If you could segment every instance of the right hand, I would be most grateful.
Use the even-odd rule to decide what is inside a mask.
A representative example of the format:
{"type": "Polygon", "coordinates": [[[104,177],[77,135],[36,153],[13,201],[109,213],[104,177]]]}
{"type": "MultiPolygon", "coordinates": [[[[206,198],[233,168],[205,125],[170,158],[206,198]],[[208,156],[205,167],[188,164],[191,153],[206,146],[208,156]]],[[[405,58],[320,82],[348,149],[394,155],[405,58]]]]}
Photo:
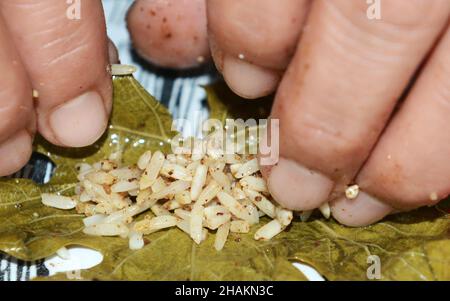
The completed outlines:
{"type": "Polygon", "coordinates": [[[333,216],[342,223],[353,226],[368,225],[391,213],[434,204],[450,194],[450,29],[449,24],[450,0],[390,0],[382,2],[380,20],[370,20],[366,13],[369,5],[363,0],[206,0],[137,0],[129,13],[128,22],[136,46],[143,55],[155,63],[175,67],[192,66],[200,53],[204,53],[208,39],[216,65],[231,89],[241,96],[253,99],[277,91],[271,117],[280,119],[280,161],[264,173],[273,197],[288,209],[311,210],[326,202],[331,202],[333,216]],[[342,196],[349,183],[357,183],[362,190],[356,199],[349,200],[342,196]],[[391,114],[403,94],[407,97],[391,119],[391,114]],[[411,81],[417,71],[417,81],[411,81]]]}

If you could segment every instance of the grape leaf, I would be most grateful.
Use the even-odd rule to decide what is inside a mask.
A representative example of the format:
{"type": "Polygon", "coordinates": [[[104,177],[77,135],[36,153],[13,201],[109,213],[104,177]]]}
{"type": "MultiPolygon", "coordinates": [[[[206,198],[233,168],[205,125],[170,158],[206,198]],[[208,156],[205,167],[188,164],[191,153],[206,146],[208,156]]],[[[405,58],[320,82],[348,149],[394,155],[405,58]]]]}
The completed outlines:
{"type": "Polygon", "coordinates": [[[273,102],[273,96],[269,96],[253,100],[244,99],[233,93],[223,81],[218,82],[205,87],[207,94],[207,99],[210,110],[210,118],[217,119],[221,121],[224,125],[226,118],[233,119],[239,118],[246,120],[251,118],[258,119],[264,119],[269,116],[271,107],[273,102]]]}
{"type": "MultiPolygon", "coordinates": [[[[100,265],[81,273],[82,279],[122,280],[304,280],[304,276],[291,265],[292,260],[310,264],[329,280],[368,280],[367,269],[371,266],[367,257],[376,255],[380,259],[380,280],[450,280],[450,227],[449,202],[442,202],[437,206],[391,216],[369,227],[353,228],[340,225],[333,220],[326,220],[317,215],[304,223],[297,220],[284,232],[267,242],[254,241],[251,233],[247,235],[233,234],[221,252],[216,252],[212,246],[214,235],[210,235],[204,244],[197,246],[187,236],[176,228],[146,236],[147,245],[140,251],[129,251],[127,239],[108,237],[93,237],[82,234],[81,216],[72,211],[63,211],[42,206],[40,199],[40,193],[52,191],[70,195],[76,182],[74,165],[81,160],[93,162],[118,149],[123,149],[126,163],[134,163],[141,152],[146,148],[168,150],[168,139],[174,135],[170,130],[171,116],[130,77],[115,78],[115,108],[110,129],[101,141],[91,148],[74,150],[65,150],[42,144],[37,147],[59,165],[50,183],[40,186],[28,180],[0,180],[0,250],[24,260],[34,260],[54,254],[60,247],[70,245],[82,245],[101,251],[105,258],[100,265]]],[[[216,91],[228,91],[220,84],[207,88],[213,117],[245,118],[241,111],[229,108],[229,99],[239,99],[229,91],[222,95],[216,91]]],[[[67,274],[58,274],[51,279],[67,279],[67,274]]],[[[260,114],[255,118],[266,117],[260,114]]]]}
{"type": "MultiPolygon", "coordinates": [[[[88,271],[82,271],[82,279],[148,280],[306,280],[303,274],[293,267],[285,257],[270,248],[256,242],[248,235],[234,238],[220,253],[213,248],[213,234],[199,247],[185,234],[176,228],[146,236],[147,245],[142,250],[134,251],[129,249],[128,240],[117,237],[96,237],[83,234],[82,216],[73,211],[64,211],[42,206],[40,195],[44,192],[57,192],[67,196],[73,193],[76,182],[76,164],[80,162],[96,162],[119,150],[123,151],[125,164],[134,164],[141,153],[148,149],[170,152],[169,140],[177,133],[171,131],[172,119],[167,110],[141,87],[132,77],[116,77],[114,81],[114,108],[109,129],[98,143],[87,148],[67,149],[53,146],[41,139],[37,140],[37,149],[55,162],[57,167],[51,181],[44,185],[38,185],[31,180],[19,179],[0,179],[0,250],[23,260],[36,260],[52,255],[61,247],[71,245],[82,245],[99,251],[105,256],[101,264],[88,271]]],[[[72,274],[56,275],[54,279],[64,279],[72,274]]]]}

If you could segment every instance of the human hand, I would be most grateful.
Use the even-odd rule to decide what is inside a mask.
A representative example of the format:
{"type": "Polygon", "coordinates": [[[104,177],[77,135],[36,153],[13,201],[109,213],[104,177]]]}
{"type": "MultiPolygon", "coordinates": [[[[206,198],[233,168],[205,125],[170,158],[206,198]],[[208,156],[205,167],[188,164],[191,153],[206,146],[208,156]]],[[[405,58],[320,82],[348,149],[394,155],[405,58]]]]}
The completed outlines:
{"type": "Polygon", "coordinates": [[[186,1],[137,0],[128,17],[129,27],[135,44],[139,51],[152,62],[172,67],[190,67],[196,64],[196,58],[207,54],[205,43],[209,41],[216,66],[223,75],[230,88],[243,97],[256,98],[277,91],[271,117],[280,119],[280,162],[264,172],[271,192],[277,201],[288,208],[299,210],[311,210],[330,200],[333,216],[342,223],[353,226],[368,225],[391,213],[434,204],[450,194],[450,129],[448,118],[450,111],[450,4],[449,0],[415,1],[394,0],[383,2],[380,21],[367,18],[368,4],[363,0],[283,0],[207,0],[207,13],[202,14],[205,4],[204,0],[186,1]],[[361,190],[356,199],[350,200],[343,195],[345,190],[350,183],[357,183],[361,190]],[[207,17],[209,34],[205,27],[207,17]],[[194,35],[200,43],[194,44],[194,35]]]}
{"type": "MultiPolygon", "coordinates": [[[[42,134],[47,140],[56,145],[72,147],[79,147],[91,144],[99,138],[106,128],[111,107],[112,88],[110,75],[108,71],[108,39],[106,33],[101,1],[81,1],[81,20],[71,20],[67,15],[68,6],[65,1],[57,0],[40,1],[36,0],[1,0],[0,5],[0,89],[0,176],[11,174],[27,163],[32,151],[32,141],[36,132],[42,134]]],[[[111,56],[115,56],[113,46],[109,45],[111,56]]]]}

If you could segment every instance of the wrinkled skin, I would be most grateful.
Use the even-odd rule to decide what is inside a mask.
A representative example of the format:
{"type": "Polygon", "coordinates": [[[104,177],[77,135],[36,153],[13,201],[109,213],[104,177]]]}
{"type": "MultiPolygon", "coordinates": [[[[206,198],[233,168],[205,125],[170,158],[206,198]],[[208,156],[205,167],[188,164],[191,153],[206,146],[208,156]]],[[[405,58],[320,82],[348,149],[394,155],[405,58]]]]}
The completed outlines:
{"type": "MultiPolygon", "coordinates": [[[[446,0],[383,1],[380,20],[370,20],[366,14],[368,6],[365,0],[137,0],[127,15],[128,27],[137,52],[152,63],[170,68],[189,68],[198,66],[212,58],[228,84],[238,95],[251,99],[277,92],[271,117],[280,119],[280,161],[274,166],[266,166],[263,170],[271,192],[278,202],[291,209],[310,210],[330,201],[333,215],[338,221],[351,226],[367,225],[393,213],[436,203],[450,194],[450,125],[448,118],[450,111],[450,2],[446,0]],[[361,191],[356,199],[350,201],[343,196],[346,185],[357,182],[361,191]]],[[[0,175],[10,174],[25,164],[30,156],[32,139],[37,131],[52,143],[69,147],[85,146],[95,142],[104,131],[111,108],[111,80],[107,70],[108,61],[118,61],[117,53],[106,37],[101,1],[82,1],[83,18],[77,22],[67,19],[65,13],[68,5],[58,0],[2,0],[0,4],[0,112],[0,175]],[[39,92],[38,100],[33,100],[33,88],[39,92]]]]}

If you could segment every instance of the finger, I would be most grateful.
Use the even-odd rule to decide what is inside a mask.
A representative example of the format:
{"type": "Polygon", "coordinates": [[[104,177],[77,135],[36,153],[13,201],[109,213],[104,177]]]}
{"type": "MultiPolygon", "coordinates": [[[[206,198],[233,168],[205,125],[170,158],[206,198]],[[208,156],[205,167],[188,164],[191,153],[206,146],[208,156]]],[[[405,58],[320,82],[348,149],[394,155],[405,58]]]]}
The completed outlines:
{"type": "Polygon", "coordinates": [[[399,0],[386,2],[383,18],[380,22],[369,20],[366,16],[366,1],[348,0],[328,1],[323,0],[314,2],[305,33],[297,52],[278,91],[271,116],[280,119],[280,164],[274,166],[268,180],[269,188],[276,199],[282,204],[292,209],[307,210],[315,208],[334,196],[328,196],[334,188],[340,195],[368,156],[392,111],[396,102],[418,65],[432,46],[447,21],[447,1],[434,1],[426,6],[414,6],[399,0]],[[299,182],[295,191],[285,185],[287,179],[299,182]],[[398,9],[410,9],[408,14],[397,14],[398,9]],[[311,193],[319,190],[327,192],[316,196],[311,193]],[[310,171],[311,177],[305,177],[305,169],[310,171]],[[287,164],[298,166],[286,168],[287,164]]]}
{"type": "Polygon", "coordinates": [[[22,168],[28,161],[31,156],[32,152],[32,145],[33,139],[31,135],[27,130],[23,129],[15,133],[9,138],[5,141],[0,144],[0,176],[4,176],[12,174],[16,172],[22,168]]]}
{"type": "Polygon", "coordinates": [[[11,0],[0,2],[0,8],[17,48],[23,59],[34,88],[39,91],[39,99],[37,103],[38,125],[39,132],[52,143],[65,146],[78,147],[89,145],[96,141],[103,133],[107,125],[112,96],[111,77],[108,71],[108,44],[101,2],[97,1],[81,1],[68,5],[65,1],[53,0],[44,1],[30,0],[11,0]],[[73,19],[71,13],[72,8],[77,13],[79,3],[80,19],[73,19]]]}
{"type": "Polygon", "coordinates": [[[133,43],[136,49],[144,58],[153,63],[160,66],[174,68],[189,68],[197,66],[209,60],[210,54],[207,37],[207,30],[205,0],[137,0],[130,9],[127,16],[128,28],[130,32],[133,43]]]}
{"type": "Polygon", "coordinates": [[[8,175],[16,171],[26,164],[31,154],[32,144],[31,135],[27,133],[26,128],[31,129],[35,126],[31,124],[33,120],[32,88],[24,67],[17,51],[6,28],[2,18],[0,15],[0,71],[0,107],[0,176],[8,175]]]}
{"type": "Polygon", "coordinates": [[[212,53],[216,64],[230,88],[243,97],[250,98],[256,98],[269,94],[275,90],[280,79],[280,72],[286,68],[295,50],[310,2],[306,0],[288,0],[282,1],[262,0],[231,0],[227,1],[215,0],[209,0],[207,4],[208,24],[212,53]]]}
{"type": "MultiPolygon", "coordinates": [[[[378,204],[384,203],[399,209],[407,210],[426,205],[432,205],[450,194],[450,164],[449,160],[450,148],[450,128],[448,120],[450,113],[450,58],[449,54],[450,44],[450,28],[437,48],[404,104],[388,127],[357,178],[357,182],[366,195],[378,204]]],[[[341,199],[336,202],[333,212],[337,219],[347,224],[359,225],[374,222],[390,212],[378,212],[378,214],[369,214],[355,221],[356,212],[365,212],[370,205],[358,197],[354,202],[347,202],[341,199]]]]}

